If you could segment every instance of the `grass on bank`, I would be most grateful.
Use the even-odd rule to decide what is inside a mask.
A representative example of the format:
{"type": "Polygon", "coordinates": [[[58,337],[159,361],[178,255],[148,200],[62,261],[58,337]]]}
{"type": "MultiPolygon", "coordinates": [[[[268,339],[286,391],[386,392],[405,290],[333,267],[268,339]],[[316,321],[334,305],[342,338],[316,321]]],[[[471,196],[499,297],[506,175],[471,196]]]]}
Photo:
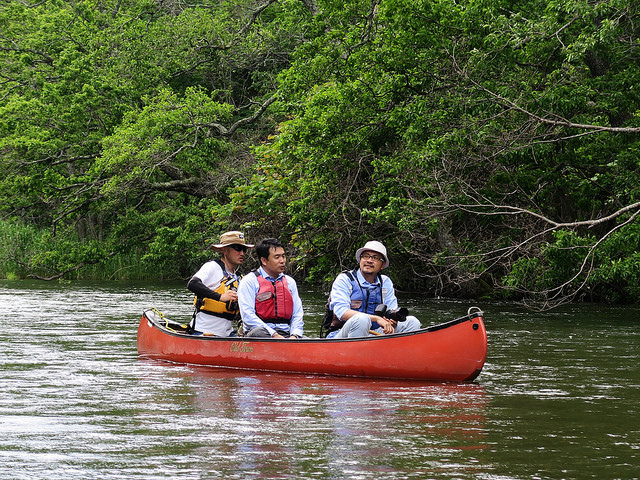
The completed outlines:
{"type": "Polygon", "coordinates": [[[12,280],[28,278],[51,278],[64,271],[63,279],[70,280],[116,280],[120,281],[143,280],[166,280],[166,275],[157,266],[143,262],[141,253],[135,252],[105,256],[96,263],[85,263],[81,268],[73,269],[83,262],[83,254],[86,258],[87,243],[75,238],[60,238],[52,237],[49,231],[40,230],[35,227],[18,222],[0,220],[0,278],[12,280]]]}

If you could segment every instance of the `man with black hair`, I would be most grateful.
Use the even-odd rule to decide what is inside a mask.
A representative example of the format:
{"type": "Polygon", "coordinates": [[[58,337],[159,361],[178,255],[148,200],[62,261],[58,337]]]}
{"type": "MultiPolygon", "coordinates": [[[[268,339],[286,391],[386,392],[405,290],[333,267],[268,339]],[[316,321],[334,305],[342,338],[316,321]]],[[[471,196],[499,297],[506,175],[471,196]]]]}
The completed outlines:
{"type": "Polygon", "coordinates": [[[238,289],[238,300],[245,336],[249,337],[302,338],[304,328],[302,303],[297,290],[297,285],[294,279],[284,273],[286,266],[286,257],[283,245],[278,239],[270,238],[261,241],[255,248],[260,266],[257,270],[246,275],[240,282],[238,289]]]}
{"type": "Polygon", "coordinates": [[[190,326],[191,331],[195,334],[201,334],[219,336],[230,336],[234,335],[233,322],[238,316],[237,289],[240,277],[236,271],[237,267],[244,261],[247,248],[255,245],[245,243],[244,233],[237,231],[230,231],[221,235],[219,244],[212,244],[212,248],[220,252],[221,258],[206,262],[190,279],[186,287],[196,295],[194,300],[195,310],[190,326]]]}

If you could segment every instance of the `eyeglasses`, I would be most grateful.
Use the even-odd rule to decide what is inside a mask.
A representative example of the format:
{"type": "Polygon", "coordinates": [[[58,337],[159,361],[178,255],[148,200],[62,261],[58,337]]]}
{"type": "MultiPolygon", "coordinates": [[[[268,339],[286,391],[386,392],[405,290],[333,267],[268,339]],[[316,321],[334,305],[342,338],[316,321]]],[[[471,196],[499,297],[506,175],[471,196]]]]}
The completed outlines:
{"type": "Polygon", "coordinates": [[[360,259],[369,260],[380,261],[380,262],[384,261],[384,259],[378,256],[369,254],[362,254],[360,258],[360,259]]]}
{"type": "Polygon", "coordinates": [[[228,246],[238,252],[245,252],[247,251],[247,247],[243,245],[236,244],[232,244],[228,246]]]}

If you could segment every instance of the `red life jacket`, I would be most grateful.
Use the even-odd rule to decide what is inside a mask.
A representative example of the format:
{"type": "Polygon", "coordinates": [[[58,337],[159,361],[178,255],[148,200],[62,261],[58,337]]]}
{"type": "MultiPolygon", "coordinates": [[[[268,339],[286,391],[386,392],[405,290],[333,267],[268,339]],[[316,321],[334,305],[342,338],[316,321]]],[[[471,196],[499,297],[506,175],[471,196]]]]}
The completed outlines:
{"type": "Polygon", "coordinates": [[[274,282],[264,278],[258,271],[254,271],[259,284],[259,288],[255,301],[256,313],[258,317],[266,323],[285,324],[290,324],[293,313],[293,298],[289,289],[286,278],[284,275],[274,282]]]}

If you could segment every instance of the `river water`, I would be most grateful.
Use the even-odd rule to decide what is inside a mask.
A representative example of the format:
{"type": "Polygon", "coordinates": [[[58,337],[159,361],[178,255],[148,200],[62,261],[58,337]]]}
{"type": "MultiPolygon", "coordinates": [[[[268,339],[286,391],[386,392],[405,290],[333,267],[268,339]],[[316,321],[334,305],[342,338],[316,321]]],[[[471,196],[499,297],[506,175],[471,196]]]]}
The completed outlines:
{"type": "MultiPolygon", "coordinates": [[[[137,357],[136,332],[142,310],[154,306],[176,321],[189,317],[192,298],[183,286],[110,283],[41,283],[25,281],[0,281],[0,303],[2,314],[0,372],[0,479],[282,479],[631,479],[640,477],[640,336],[639,307],[573,305],[550,313],[531,313],[510,304],[482,304],[489,341],[488,360],[480,377],[473,384],[447,384],[399,381],[379,381],[239,371],[179,365],[137,357]]],[[[401,300],[426,326],[464,315],[471,303],[406,297],[401,300]]],[[[309,335],[315,335],[325,299],[320,293],[303,292],[309,335]]]]}

